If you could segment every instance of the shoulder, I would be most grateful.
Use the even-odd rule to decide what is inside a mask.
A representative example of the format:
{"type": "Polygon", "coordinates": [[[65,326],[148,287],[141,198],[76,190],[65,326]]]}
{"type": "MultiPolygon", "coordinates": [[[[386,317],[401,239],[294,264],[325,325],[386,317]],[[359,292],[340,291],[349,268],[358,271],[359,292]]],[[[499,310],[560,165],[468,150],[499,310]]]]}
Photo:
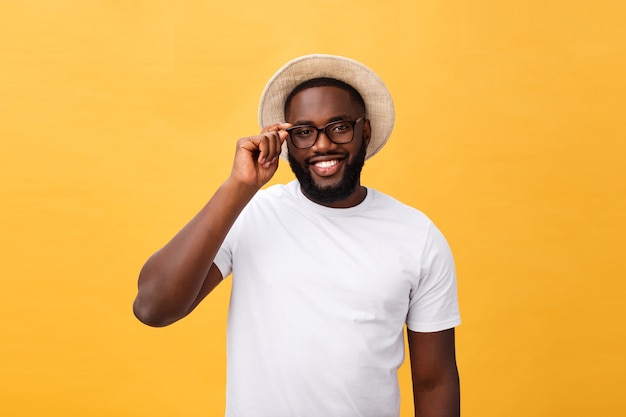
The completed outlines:
{"type": "Polygon", "coordinates": [[[297,204],[296,194],[291,183],[286,184],[277,184],[258,191],[241,213],[240,218],[245,218],[251,216],[276,216],[288,210],[297,204]]]}
{"type": "Polygon", "coordinates": [[[424,213],[418,209],[402,202],[397,199],[375,189],[368,188],[368,194],[370,194],[371,201],[370,210],[376,213],[385,213],[385,216],[396,219],[401,221],[428,227],[432,224],[431,219],[424,213]]]}
{"type": "Polygon", "coordinates": [[[288,184],[276,184],[260,190],[259,190],[248,204],[246,208],[248,210],[252,207],[265,207],[270,206],[279,205],[282,200],[289,199],[290,194],[288,184]]]}
{"type": "Polygon", "coordinates": [[[283,200],[288,199],[296,199],[297,184],[293,182],[290,182],[286,184],[276,184],[268,187],[257,192],[252,201],[253,202],[267,202],[283,200]]]}

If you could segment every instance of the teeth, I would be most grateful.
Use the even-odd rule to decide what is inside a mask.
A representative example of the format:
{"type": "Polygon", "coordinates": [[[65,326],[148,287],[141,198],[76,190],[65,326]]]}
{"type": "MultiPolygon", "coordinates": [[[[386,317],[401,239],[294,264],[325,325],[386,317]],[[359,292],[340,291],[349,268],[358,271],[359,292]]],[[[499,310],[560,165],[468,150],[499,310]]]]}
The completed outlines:
{"type": "Polygon", "coordinates": [[[339,162],[336,160],[331,160],[329,161],[321,161],[314,164],[316,167],[323,168],[329,168],[336,165],[339,162]]]}

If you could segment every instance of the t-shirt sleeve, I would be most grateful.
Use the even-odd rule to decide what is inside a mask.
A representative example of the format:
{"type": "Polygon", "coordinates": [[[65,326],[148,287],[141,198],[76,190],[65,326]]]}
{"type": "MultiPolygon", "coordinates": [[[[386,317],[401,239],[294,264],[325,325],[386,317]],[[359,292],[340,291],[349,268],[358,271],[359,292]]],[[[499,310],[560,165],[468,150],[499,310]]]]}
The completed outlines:
{"type": "Polygon", "coordinates": [[[431,224],[428,231],[422,255],[419,280],[415,289],[411,292],[409,304],[409,312],[407,318],[407,326],[410,330],[418,332],[433,332],[445,330],[461,324],[459,309],[455,266],[453,257],[449,246],[445,238],[435,225],[431,224]]]}
{"type": "Polygon", "coordinates": [[[221,272],[223,278],[228,277],[232,273],[233,265],[233,253],[236,239],[235,236],[237,233],[239,223],[238,218],[228,233],[224,241],[218,251],[213,262],[221,272]]]}

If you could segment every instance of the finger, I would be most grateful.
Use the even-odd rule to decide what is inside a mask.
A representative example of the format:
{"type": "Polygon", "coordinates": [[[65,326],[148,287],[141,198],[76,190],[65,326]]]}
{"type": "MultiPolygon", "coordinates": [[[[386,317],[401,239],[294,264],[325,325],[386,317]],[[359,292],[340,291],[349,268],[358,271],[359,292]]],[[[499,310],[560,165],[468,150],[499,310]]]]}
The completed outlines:
{"type": "Polygon", "coordinates": [[[272,163],[277,155],[277,150],[280,146],[280,140],[279,136],[277,132],[267,132],[258,137],[258,146],[259,152],[258,159],[258,163],[265,166],[272,163]]]}
{"type": "MultiPolygon", "coordinates": [[[[281,145],[286,140],[289,135],[289,134],[286,130],[282,129],[277,132],[278,133],[281,145]]],[[[288,126],[291,127],[291,125],[288,126]]]]}
{"type": "Polygon", "coordinates": [[[293,126],[289,123],[284,122],[280,122],[278,123],[272,124],[267,126],[263,128],[261,133],[266,133],[272,131],[276,131],[283,130],[287,129],[293,126]]]}
{"type": "Polygon", "coordinates": [[[271,163],[275,162],[277,158],[280,153],[280,149],[282,144],[280,137],[280,132],[279,131],[275,132],[269,132],[266,134],[268,137],[268,152],[267,161],[271,163]]]}
{"type": "Polygon", "coordinates": [[[270,143],[269,145],[270,140],[267,135],[267,133],[257,136],[257,147],[259,152],[258,155],[257,160],[259,164],[263,164],[268,160],[269,151],[270,143]]]}
{"type": "Polygon", "coordinates": [[[282,148],[282,143],[286,140],[289,134],[286,130],[293,126],[293,125],[289,123],[283,122],[284,123],[279,123],[271,125],[265,128],[269,131],[276,131],[278,135],[279,144],[279,149],[277,149],[277,156],[279,156],[281,152],[282,148]]]}
{"type": "Polygon", "coordinates": [[[258,148],[259,148],[258,163],[267,167],[278,160],[282,150],[282,145],[288,136],[286,129],[292,127],[292,124],[284,122],[279,122],[267,126],[263,128],[260,137],[258,148]],[[263,143],[262,150],[261,147],[261,143],[263,143]]]}

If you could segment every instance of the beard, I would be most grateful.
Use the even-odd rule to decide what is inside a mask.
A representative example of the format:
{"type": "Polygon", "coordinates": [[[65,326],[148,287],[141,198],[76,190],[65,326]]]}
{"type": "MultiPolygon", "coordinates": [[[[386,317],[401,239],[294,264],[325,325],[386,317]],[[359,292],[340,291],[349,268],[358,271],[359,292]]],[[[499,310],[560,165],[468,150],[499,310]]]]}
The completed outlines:
{"type": "Polygon", "coordinates": [[[309,169],[307,161],[302,165],[292,157],[291,153],[288,154],[288,160],[292,170],[299,182],[303,193],[310,199],[318,204],[327,205],[343,200],[347,198],[354,193],[359,184],[361,171],[364,165],[366,154],[366,145],[364,140],[360,149],[351,163],[346,163],[343,176],[337,184],[326,186],[320,186],[314,180],[309,169]]]}

